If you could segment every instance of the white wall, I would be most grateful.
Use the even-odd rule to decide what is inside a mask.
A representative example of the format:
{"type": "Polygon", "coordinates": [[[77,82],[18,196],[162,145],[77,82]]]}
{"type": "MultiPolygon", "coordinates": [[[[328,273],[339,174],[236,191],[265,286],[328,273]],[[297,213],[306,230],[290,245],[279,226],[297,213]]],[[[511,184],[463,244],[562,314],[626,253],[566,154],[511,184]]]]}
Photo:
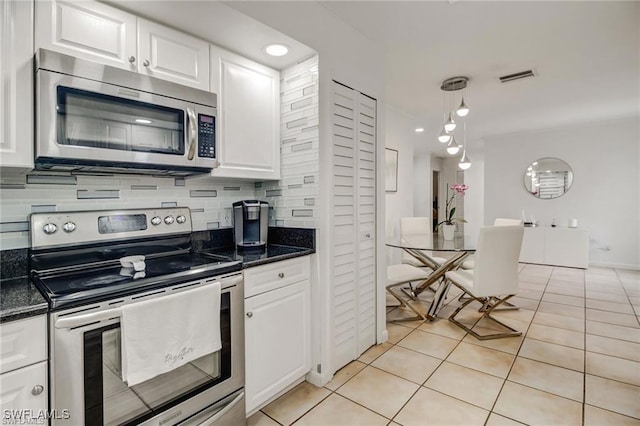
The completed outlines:
{"type": "Polygon", "coordinates": [[[431,218],[432,212],[432,183],[431,156],[428,154],[414,154],[413,170],[414,182],[419,182],[419,184],[414,184],[414,196],[413,215],[417,217],[427,217],[431,218]]]}
{"type": "Polygon", "coordinates": [[[560,226],[567,226],[568,218],[577,218],[580,227],[588,228],[590,235],[590,264],[635,268],[640,270],[640,213],[639,208],[640,164],[639,121],[637,117],[627,119],[583,126],[506,135],[485,139],[485,222],[492,222],[495,217],[520,217],[523,208],[528,218],[532,216],[543,225],[549,225],[553,216],[557,217],[560,226]],[[574,174],[574,185],[564,196],[551,200],[541,200],[531,196],[523,189],[523,173],[530,163],[541,157],[556,157],[564,160],[572,167],[574,174]]]}
{"type": "Polygon", "coordinates": [[[485,225],[484,211],[485,179],[484,154],[479,152],[469,151],[469,157],[472,163],[471,167],[464,172],[464,181],[469,187],[464,197],[464,219],[467,220],[464,227],[466,235],[474,236],[478,235],[480,226],[485,225]]]}
{"type": "MultiPolygon", "coordinates": [[[[466,235],[477,235],[479,229],[484,223],[484,156],[481,152],[471,151],[468,153],[472,163],[472,167],[464,172],[464,181],[469,187],[464,197],[464,211],[463,218],[467,221],[464,225],[464,231],[466,235]]],[[[455,182],[458,165],[461,154],[451,157],[445,157],[445,158],[430,156],[429,175],[431,178],[431,170],[440,171],[439,192],[439,215],[438,222],[444,220],[445,215],[446,193],[446,188],[455,182]]],[[[429,212],[425,212],[425,214],[431,215],[431,185],[428,191],[428,206],[429,212]]],[[[421,168],[423,160],[417,156],[413,166],[417,166],[419,163],[421,168]]],[[[414,171],[414,175],[420,172],[414,171]]]]}
{"type": "MultiPolygon", "coordinates": [[[[386,125],[385,134],[386,148],[398,150],[398,163],[397,192],[386,192],[385,197],[386,201],[385,216],[386,241],[400,240],[400,218],[414,216],[414,175],[413,171],[414,153],[414,145],[417,138],[413,128],[414,119],[402,111],[391,105],[386,105],[386,125]]],[[[401,255],[400,250],[387,247],[387,264],[399,263],[401,255]]],[[[416,183],[415,187],[423,187],[423,182],[416,183]]]]}

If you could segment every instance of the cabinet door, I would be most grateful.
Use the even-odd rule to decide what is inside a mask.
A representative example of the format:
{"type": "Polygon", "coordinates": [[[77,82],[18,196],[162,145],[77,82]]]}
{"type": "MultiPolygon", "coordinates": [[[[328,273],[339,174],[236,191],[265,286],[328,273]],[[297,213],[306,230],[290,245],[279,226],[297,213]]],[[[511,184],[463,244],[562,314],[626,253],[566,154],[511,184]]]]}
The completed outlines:
{"type": "Polygon", "coordinates": [[[138,71],[151,76],[204,90],[209,91],[209,45],[205,41],[161,25],[142,19],[138,19],[138,54],[139,58],[138,71]]]}
{"type": "Polygon", "coordinates": [[[99,2],[85,1],[80,2],[76,1],[46,0],[36,2],[35,47],[49,49],[81,58],[128,70],[136,70],[136,17],[132,15],[99,2]]]}
{"type": "Polygon", "coordinates": [[[0,79],[0,166],[9,167],[33,168],[33,53],[33,3],[24,1],[3,1],[0,5],[0,21],[2,25],[0,29],[0,79]]]}
{"type": "Polygon", "coordinates": [[[245,299],[245,307],[246,393],[246,409],[249,414],[310,371],[310,327],[309,280],[245,299]]]}
{"type": "Polygon", "coordinates": [[[527,263],[544,264],[545,240],[545,233],[543,228],[539,228],[525,227],[519,260],[520,262],[527,263]]]}
{"type": "Polygon", "coordinates": [[[46,325],[47,323],[45,315],[3,323],[0,329],[0,373],[4,373],[31,364],[47,359],[47,347],[46,349],[47,336],[46,325]]]}
{"type": "Polygon", "coordinates": [[[258,179],[280,179],[280,79],[279,72],[212,45],[211,50],[211,90],[218,95],[218,124],[217,133],[219,166],[212,172],[213,176],[258,179]]]}
{"type": "Polygon", "coordinates": [[[547,228],[545,231],[545,241],[544,264],[581,268],[585,269],[588,268],[589,243],[588,231],[584,229],[554,228],[547,228]]]}
{"type": "MultiPolygon", "coordinates": [[[[48,405],[47,398],[48,393],[47,386],[47,362],[44,361],[39,363],[0,375],[0,409],[3,414],[3,420],[11,420],[5,417],[14,411],[18,414],[37,416],[39,412],[45,413],[48,405]]],[[[19,421],[13,422],[9,421],[8,424],[26,424],[19,421]]]]}

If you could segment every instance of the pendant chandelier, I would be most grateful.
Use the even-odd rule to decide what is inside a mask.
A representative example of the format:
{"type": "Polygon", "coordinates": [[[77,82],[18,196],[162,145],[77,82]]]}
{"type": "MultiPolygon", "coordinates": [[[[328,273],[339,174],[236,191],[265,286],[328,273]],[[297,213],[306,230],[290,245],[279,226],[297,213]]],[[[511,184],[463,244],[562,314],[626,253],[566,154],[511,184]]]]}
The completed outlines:
{"type": "Polygon", "coordinates": [[[451,155],[457,155],[462,149],[462,156],[458,165],[460,169],[465,170],[471,167],[471,162],[466,152],[466,128],[467,116],[470,111],[464,100],[465,90],[469,81],[467,77],[460,76],[451,78],[444,80],[440,88],[443,92],[443,126],[438,138],[439,142],[447,144],[447,152],[451,155]],[[463,144],[462,147],[456,140],[454,132],[461,127],[463,144]],[[460,103],[454,112],[455,92],[461,91],[460,103]],[[455,115],[462,120],[462,125],[458,126],[454,119],[455,115]],[[449,102],[447,104],[447,94],[449,102]]]}

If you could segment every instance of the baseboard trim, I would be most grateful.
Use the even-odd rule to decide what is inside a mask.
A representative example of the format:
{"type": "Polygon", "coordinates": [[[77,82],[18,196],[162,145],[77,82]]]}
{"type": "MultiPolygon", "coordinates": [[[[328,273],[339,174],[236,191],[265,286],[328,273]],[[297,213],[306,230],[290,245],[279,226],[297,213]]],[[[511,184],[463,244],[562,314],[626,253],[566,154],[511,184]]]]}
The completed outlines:
{"type": "Polygon", "coordinates": [[[333,378],[333,374],[325,373],[318,373],[315,371],[311,371],[305,376],[306,381],[318,387],[322,387],[328,383],[333,378]]]}
{"type": "Polygon", "coordinates": [[[388,341],[388,332],[386,328],[385,326],[385,328],[381,334],[377,344],[380,344],[388,341]]]}
{"type": "Polygon", "coordinates": [[[598,267],[604,267],[620,269],[633,270],[637,271],[640,270],[640,265],[636,264],[627,264],[608,262],[591,262],[590,261],[589,266],[598,267]]]}

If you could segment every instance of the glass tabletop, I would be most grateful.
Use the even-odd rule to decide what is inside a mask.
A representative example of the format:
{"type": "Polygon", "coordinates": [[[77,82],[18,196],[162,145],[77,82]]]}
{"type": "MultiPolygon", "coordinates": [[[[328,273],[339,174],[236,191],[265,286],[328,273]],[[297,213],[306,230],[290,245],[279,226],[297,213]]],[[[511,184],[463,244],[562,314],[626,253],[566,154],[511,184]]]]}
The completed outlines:
{"type": "Polygon", "coordinates": [[[386,245],[390,247],[395,247],[404,249],[438,251],[467,252],[476,251],[477,236],[456,234],[453,240],[445,240],[442,235],[434,233],[425,235],[412,235],[406,236],[400,239],[388,241],[386,245]]]}

